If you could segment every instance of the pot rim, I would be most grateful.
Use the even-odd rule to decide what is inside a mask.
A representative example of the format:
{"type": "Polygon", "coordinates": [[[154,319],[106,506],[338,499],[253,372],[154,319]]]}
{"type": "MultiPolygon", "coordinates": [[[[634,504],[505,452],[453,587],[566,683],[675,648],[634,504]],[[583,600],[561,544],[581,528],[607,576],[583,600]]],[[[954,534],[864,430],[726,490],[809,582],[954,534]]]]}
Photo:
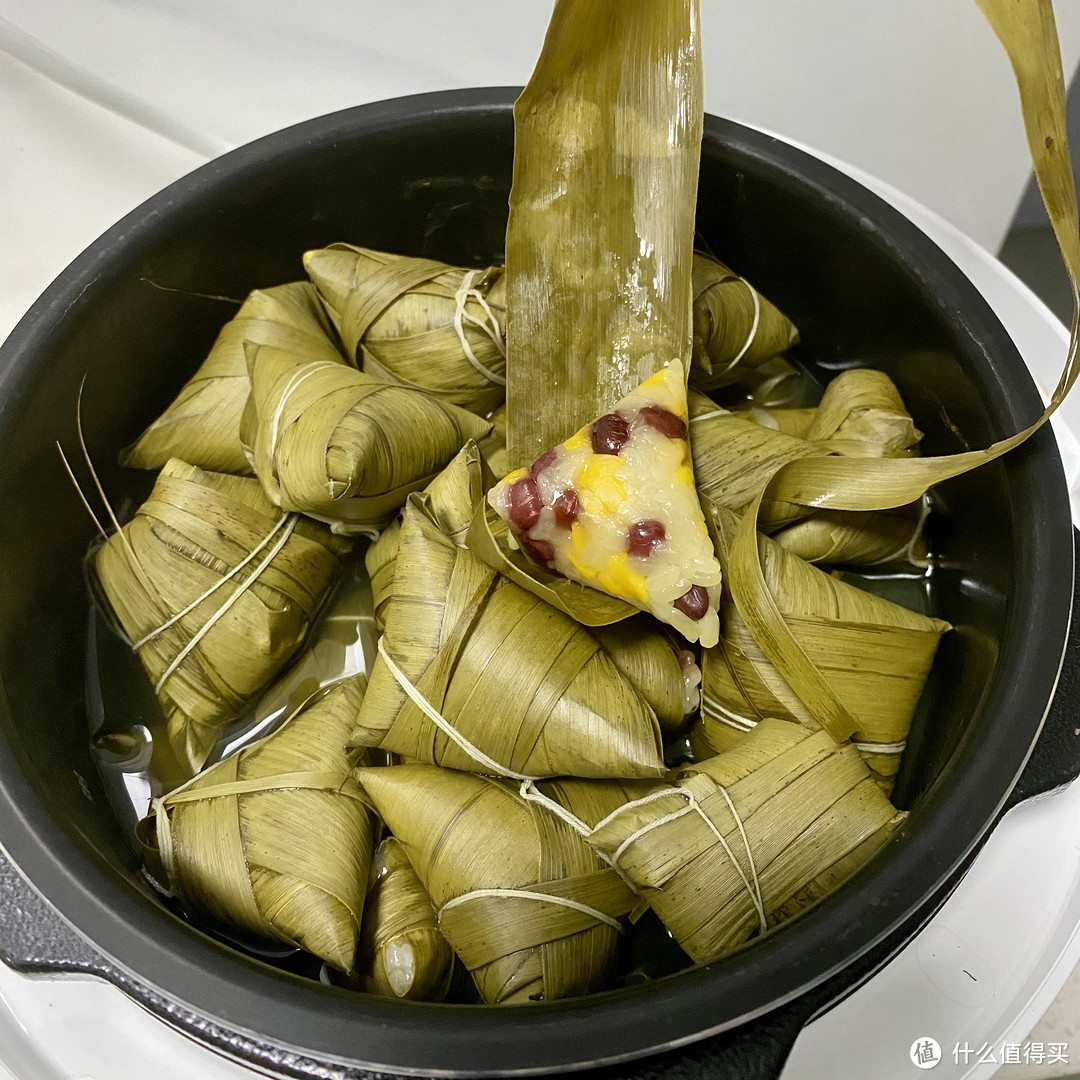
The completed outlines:
{"type": "MultiPolygon", "coordinates": [[[[517,1010],[396,1002],[303,981],[228,948],[167,912],[89,851],[50,815],[45,798],[25,774],[12,738],[0,756],[0,844],[31,883],[75,930],[122,970],[176,1003],[246,1036],[328,1062],[440,1075],[525,1074],[619,1061],[686,1044],[750,1021],[808,991],[878,944],[938,890],[992,824],[1031,753],[1056,686],[1071,614],[1072,532],[1067,487],[1049,424],[1008,462],[1007,487],[1040,508],[1038,527],[1012,519],[1017,580],[1011,582],[1003,649],[982,708],[999,718],[976,740],[967,732],[938,778],[887,846],[840,889],[763,939],[727,957],[639,987],[517,1010]],[[581,1061],[581,1046],[596,1047],[590,1061],[581,1061]],[[306,991],[298,1005],[298,980],[306,991]]],[[[43,293],[0,348],[0,424],[23,404],[35,362],[70,310],[92,302],[115,254],[159,230],[217,189],[266,173],[280,158],[339,141],[467,113],[506,115],[520,90],[506,87],[456,90],[391,99],[318,117],[244,145],[181,178],[137,207],[78,256],[43,293]]],[[[860,184],[803,151],[741,124],[706,116],[705,138],[795,177],[798,183],[872,223],[875,241],[902,259],[921,282],[931,283],[940,306],[964,314],[964,325],[976,348],[1008,363],[994,366],[989,408],[1001,435],[1020,429],[1041,411],[1041,400],[1014,345],[979,291],[915,225],[860,184]]],[[[0,702],[0,728],[11,731],[6,696],[0,702]]]]}

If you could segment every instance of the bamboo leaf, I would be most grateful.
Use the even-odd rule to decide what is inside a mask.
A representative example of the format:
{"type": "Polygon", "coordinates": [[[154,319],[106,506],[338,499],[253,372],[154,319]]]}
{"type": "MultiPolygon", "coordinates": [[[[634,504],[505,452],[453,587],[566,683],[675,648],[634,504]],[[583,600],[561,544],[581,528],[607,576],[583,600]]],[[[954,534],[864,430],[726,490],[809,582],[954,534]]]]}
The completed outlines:
{"type": "MultiPolygon", "coordinates": [[[[1063,371],[1044,411],[1031,426],[982,450],[938,457],[860,458],[836,456],[795,461],[779,469],[767,488],[769,497],[816,507],[845,510],[883,510],[920,500],[930,487],[1002,456],[1026,441],[1048,421],[1074,385],[1078,372],[1077,349],[1080,338],[1080,224],[1065,123],[1065,95],[1058,39],[1050,0],[976,0],[1004,45],[1016,76],[1033,164],[1072,287],[1073,311],[1069,348],[1063,371]]],[[[819,722],[839,738],[846,738],[858,725],[817,668],[792,636],[766,585],[758,558],[756,524],[764,490],[742,520],[731,555],[730,589],[741,616],[768,657],[819,722]]]]}
{"type": "Polygon", "coordinates": [[[693,237],[703,112],[697,0],[660,0],[634,5],[621,0],[558,0],[536,70],[515,106],[514,178],[507,235],[507,350],[508,456],[510,467],[523,466],[597,416],[673,358],[689,362],[693,237]]]}

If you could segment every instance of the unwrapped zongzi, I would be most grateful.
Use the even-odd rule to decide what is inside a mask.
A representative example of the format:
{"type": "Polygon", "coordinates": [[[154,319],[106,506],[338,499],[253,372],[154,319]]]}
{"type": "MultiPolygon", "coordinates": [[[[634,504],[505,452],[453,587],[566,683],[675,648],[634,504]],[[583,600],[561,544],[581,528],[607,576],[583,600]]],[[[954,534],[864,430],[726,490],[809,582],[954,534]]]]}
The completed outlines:
{"type": "Polygon", "coordinates": [[[618,402],[614,409],[545,453],[528,467],[512,472],[487,494],[489,503],[509,525],[513,538],[540,564],[648,612],[677,629],[687,640],[713,646],[719,637],[717,606],[721,576],[701,513],[687,438],[687,407],[683,365],[675,359],[618,402]]]}

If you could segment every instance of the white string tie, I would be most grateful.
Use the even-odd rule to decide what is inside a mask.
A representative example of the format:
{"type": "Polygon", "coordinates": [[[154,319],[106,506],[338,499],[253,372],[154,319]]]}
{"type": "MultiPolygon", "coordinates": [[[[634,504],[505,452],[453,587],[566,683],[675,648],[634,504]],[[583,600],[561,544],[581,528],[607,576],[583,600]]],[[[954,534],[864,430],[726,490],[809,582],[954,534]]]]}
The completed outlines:
{"type": "Polygon", "coordinates": [[[281,395],[274,413],[271,419],[269,442],[269,452],[271,459],[276,455],[280,424],[287,402],[303,382],[319,371],[328,368],[335,368],[343,366],[335,361],[315,361],[303,366],[291,375],[281,395]]]}
{"type": "Polygon", "coordinates": [[[710,718],[726,724],[742,732],[748,732],[757,726],[758,721],[753,720],[728,710],[707,694],[702,694],[702,706],[704,711],[710,718]]]}
{"type": "Polygon", "coordinates": [[[929,495],[924,493],[920,501],[920,509],[918,519],[913,531],[904,549],[903,557],[907,562],[924,569],[929,569],[931,564],[928,558],[916,559],[914,552],[915,546],[921,538],[928,518],[932,510],[931,501],[929,495]]]}
{"type": "Polygon", "coordinates": [[[516,772],[502,765],[477,748],[448,721],[435,708],[416,687],[390,656],[384,644],[385,637],[380,637],[377,648],[378,653],[401,688],[428,719],[465,753],[488,771],[500,776],[525,782],[533,781],[541,778],[516,772]]]}
{"type": "Polygon", "coordinates": [[[751,346],[755,339],[759,327],[761,311],[760,297],[755,288],[745,278],[738,278],[750,291],[754,305],[754,317],[748,338],[741,349],[728,366],[729,371],[738,365],[751,346]]]}
{"type": "Polygon", "coordinates": [[[493,897],[505,897],[529,900],[553,904],[571,909],[587,915],[614,928],[618,932],[622,933],[622,927],[616,919],[591,906],[569,898],[550,894],[514,889],[479,889],[461,895],[446,902],[438,911],[438,917],[440,921],[444,912],[473,899],[493,897]]]}
{"type": "Polygon", "coordinates": [[[888,743],[862,742],[853,740],[854,747],[863,752],[875,754],[901,754],[906,747],[906,740],[888,743]]]}
{"type": "Polygon", "coordinates": [[[136,651],[174,625],[226,584],[257,557],[273,539],[276,534],[288,521],[289,515],[285,514],[280,517],[266,537],[239,563],[213,585],[181,611],[134,643],[131,648],[136,651]]]}
{"type": "Polygon", "coordinates": [[[506,378],[486,367],[475,355],[468,340],[464,325],[466,323],[477,328],[492,340],[504,360],[506,356],[504,343],[497,319],[485,298],[475,286],[476,281],[485,273],[481,270],[472,270],[464,274],[460,287],[455,293],[455,311],[453,319],[454,327],[466,357],[478,372],[491,382],[502,386],[506,386],[506,378]],[[466,310],[466,304],[471,299],[478,303],[485,315],[485,319],[477,319],[466,310]]]}
{"type": "Polygon", "coordinates": [[[730,411],[722,408],[718,408],[713,410],[700,414],[694,416],[690,418],[689,423],[693,423],[716,418],[722,416],[733,415],[730,411]]]}
{"type": "Polygon", "coordinates": [[[291,513],[282,535],[252,573],[230,596],[226,601],[204,624],[174,659],[159,679],[155,687],[155,693],[160,693],[168,680],[191,652],[214,626],[258,579],[261,574],[274,560],[290,538],[300,516],[291,513]]]}

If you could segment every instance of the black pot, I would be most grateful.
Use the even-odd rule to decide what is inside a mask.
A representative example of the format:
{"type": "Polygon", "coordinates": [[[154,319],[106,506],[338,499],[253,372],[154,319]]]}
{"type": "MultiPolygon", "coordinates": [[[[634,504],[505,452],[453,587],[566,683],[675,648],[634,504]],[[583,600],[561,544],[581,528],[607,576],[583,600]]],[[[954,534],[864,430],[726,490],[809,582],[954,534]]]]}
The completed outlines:
{"type": "MultiPolygon", "coordinates": [[[[85,419],[89,446],[110,491],[122,489],[115,453],[154,417],[201,359],[234,306],[219,299],[301,277],[300,253],[338,239],[480,266],[501,257],[511,174],[511,90],[470,90],[382,102],[310,121],[242,148],[183,178],[130,214],[79,257],[31,309],[0,351],[0,668],[5,698],[0,709],[0,843],[39,892],[105,957],[117,983],[209,1042],[289,1074],[305,1071],[282,1047],[308,1059],[420,1072],[521,1073],[627,1060],[749,1024],[768,1034],[779,1009],[843,972],[846,983],[874,968],[931,910],[1003,808],[1037,739],[1058,677],[1071,611],[1073,549],[1067,488],[1049,427],[1007,458],[939,488],[935,612],[953,622],[926,691],[898,789],[911,817],[881,853],[834,894],[765,938],[723,959],[647,985],[533,1008],[502,1009],[396,1003],[299,979],[222,945],[169,913],[149,890],[105,800],[90,757],[82,685],[86,608],[79,564],[92,532],[63,474],[52,443],[74,444],[74,404],[80,379],[88,373],[85,419]]],[[[792,316],[803,332],[802,358],[828,372],[858,361],[885,369],[897,381],[933,455],[986,445],[1031,423],[1042,406],[1018,352],[975,288],[921,232],[859,185],[788,145],[729,122],[706,118],[697,226],[704,240],[792,316]]]]}

